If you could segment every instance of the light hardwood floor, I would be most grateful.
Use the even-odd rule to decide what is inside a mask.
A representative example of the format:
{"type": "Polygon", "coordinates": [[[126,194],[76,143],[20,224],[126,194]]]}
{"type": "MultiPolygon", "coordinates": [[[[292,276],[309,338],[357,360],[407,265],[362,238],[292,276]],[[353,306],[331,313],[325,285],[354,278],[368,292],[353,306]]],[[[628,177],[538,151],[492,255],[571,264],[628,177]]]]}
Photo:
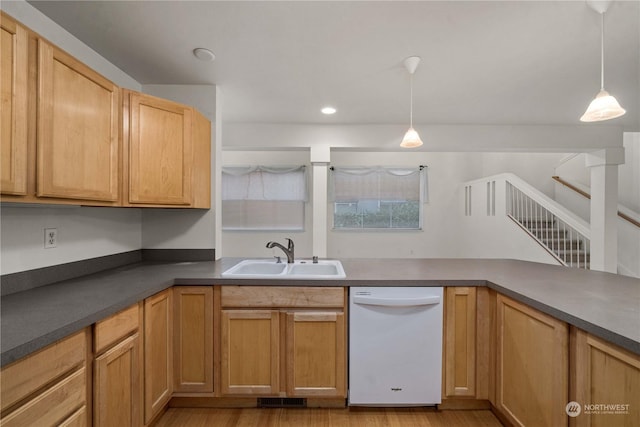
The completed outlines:
{"type": "Polygon", "coordinates": [[[427,408],[402,408],[312,409],[284,409],[280,408],[266,409],[249,408],[239,409],[182,408],[171,408],[156,422],[155,427],[312,427],[320,426],[327,427],[498,427],[502,425],[489,410],[467,411],[437,411],[427,408]]]}

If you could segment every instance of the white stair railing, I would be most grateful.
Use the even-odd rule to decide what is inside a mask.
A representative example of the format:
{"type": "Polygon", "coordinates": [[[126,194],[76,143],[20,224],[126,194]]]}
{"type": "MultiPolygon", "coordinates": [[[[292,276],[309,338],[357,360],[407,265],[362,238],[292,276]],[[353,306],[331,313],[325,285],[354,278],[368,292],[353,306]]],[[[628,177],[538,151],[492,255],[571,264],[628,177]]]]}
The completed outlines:
{"type": "Polygon", "coordinates": [[[547,248],[553,256],[557,258],[563,265],[588,269],[590,258],[590,241],[585,232],[577,231],[580,227],[562,219],[553,211],[538,203],[531,197],[507,180],[507,210],[506,214],[528,231],[530,235],[547,248]]]}

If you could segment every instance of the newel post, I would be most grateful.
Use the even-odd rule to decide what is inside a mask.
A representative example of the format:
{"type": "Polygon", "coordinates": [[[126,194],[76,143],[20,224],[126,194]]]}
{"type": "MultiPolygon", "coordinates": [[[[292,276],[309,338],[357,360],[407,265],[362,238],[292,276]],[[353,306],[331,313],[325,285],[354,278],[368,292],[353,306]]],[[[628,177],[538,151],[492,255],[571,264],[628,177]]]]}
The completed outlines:
{"type": "Polygon", "coordinates": [[[591,228],[590,269],[595,270],[617,273],[617,257],[618,247],[617,243],[618,177],[618,165],[624,164],[624,147],[613,147],[586,154],[586,166],[590,168],[591,186],[590,224],[591,228]]]}

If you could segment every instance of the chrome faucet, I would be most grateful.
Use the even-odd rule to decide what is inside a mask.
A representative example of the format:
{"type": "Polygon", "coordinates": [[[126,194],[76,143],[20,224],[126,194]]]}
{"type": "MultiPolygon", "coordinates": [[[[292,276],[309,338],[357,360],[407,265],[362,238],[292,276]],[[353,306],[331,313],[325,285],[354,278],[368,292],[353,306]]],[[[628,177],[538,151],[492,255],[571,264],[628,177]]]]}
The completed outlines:
{"type": "Polygon", "coordinates": [[[288,238],[287,237],[288,243],[288,247],[286,248],[282,245],[276,242],[271,241],[266,244],[266,247],[269,248],[277,247],[279,248],[286,254],[287,258],[287,263],[294,263],[294,243],[292,239],[288,238]]]}

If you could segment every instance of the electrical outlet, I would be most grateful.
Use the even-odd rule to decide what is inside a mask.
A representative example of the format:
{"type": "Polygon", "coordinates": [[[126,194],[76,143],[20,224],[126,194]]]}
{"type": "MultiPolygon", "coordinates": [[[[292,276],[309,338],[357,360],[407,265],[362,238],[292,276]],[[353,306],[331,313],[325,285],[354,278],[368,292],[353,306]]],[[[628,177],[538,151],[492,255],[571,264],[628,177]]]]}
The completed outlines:
{"type": "Polygon", "coordinates": [[[53,248],[57,247],[57,228],[45,228],[44,231],[44,248],[46,249],[53,248]]]}

